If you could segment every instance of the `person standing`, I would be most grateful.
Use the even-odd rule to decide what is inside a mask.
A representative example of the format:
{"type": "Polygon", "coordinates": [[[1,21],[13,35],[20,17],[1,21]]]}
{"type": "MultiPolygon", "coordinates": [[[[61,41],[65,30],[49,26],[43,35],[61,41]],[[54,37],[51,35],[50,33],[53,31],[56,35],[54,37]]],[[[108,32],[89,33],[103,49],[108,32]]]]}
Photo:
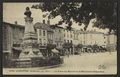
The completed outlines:
{"type": "Polygon", "coordinates": [[[67,55],[69,58],[69,52],[67,48],[67,55]]]}

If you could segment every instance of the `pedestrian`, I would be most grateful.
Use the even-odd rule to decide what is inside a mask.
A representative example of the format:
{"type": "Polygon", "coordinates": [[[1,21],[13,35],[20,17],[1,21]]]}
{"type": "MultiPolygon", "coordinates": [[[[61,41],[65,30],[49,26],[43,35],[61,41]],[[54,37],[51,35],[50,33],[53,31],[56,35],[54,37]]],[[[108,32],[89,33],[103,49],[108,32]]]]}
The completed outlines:
{"type": "Polygon", "coordinates": [[[67,49],[67,55],[69,58],[69,51],[67,49]]]}

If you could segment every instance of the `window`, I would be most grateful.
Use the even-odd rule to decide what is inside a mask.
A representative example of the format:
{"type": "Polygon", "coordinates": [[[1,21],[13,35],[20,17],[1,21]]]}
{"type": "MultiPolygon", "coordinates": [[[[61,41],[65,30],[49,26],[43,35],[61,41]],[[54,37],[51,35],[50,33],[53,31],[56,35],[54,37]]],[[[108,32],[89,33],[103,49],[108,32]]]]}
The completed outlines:
{"type": "Polygon", "coordinates": [[[39,42],[42,43],[42,41],[43,40],[39,39],[39,42]]]}
{"type": "Polygon", "coordinates": [[[43,44],[46,45],[46,39],[44,39],[43,44]]]}
{"type": "Polygon", "coordinates": [[[4,28],[5,29],[7,29],[5,25],[4,28]]]}
{"type": "MultiPolygon", "coordinates": [[[[24,29],[22,28],[20,28],[20,31],[24,31],[24,29]]],[[[35,28],[35,30],[36,30],[36,29],[35,28]]]]}
{"type": "Polygon", "coordinates": [[[61,47],[61,42],[60,45],[61,47]]]}
{"type": "Polygon", "coordinates": [[[90,35],[90,38],[92,38],[92,35],[90,35]]]}
{"type": "Polygon", "coordinates": [[[69,34],[67,34],[67,37],[69,37],[69,34]]]}
{"type": "Polygon", "coordinates": [[[52,39],[52,35],[50,34],[49,38],[50,36],[50,39],[52,39]]]}
{"type": "Polygon", "coordinates": [[[63,41],[66,42],[66,40],[63,41]]]}
{"type": "Polygon", "coordinates": [[[45,31],[43,31],[43,36],[45,36],[45,31]]]}
{"type": "Polygon", "coordinates": [[[76,39],[78,39],[78,34],[77,37],[76,39]]]}
{"type": "Polygon", "coordinates": [[[72,39],[71,42],[72,44],[72,39]]]}
{"type": "Polygon", "coordinates": [[[72,39],[72,35],[71,33],[71,37],[72,39]]]}
{"type": "Polygon", "coordinates": [[[96,40],[95,43],[96,45],[96,40]]]}
{"type": "Polygon", "coordinates": [[[43,40],[46,41],[46,39],[43,40]]]}
{"type": "Polygon", "coordinates": [[[61,32],[60,28],[59,31],[60,32],[61,32]]]}
{"type": "Polygon", "coordinates": [[[12,28],[15,29],[15,27],[12,28]]]}
{"type": "Polygon", "coordinates": [[[41,30],[39,30],[39,35],[41,35],[41,30]]]}
{"type": "Polygon", "coordinates": [[[65,33],[64,36],[65,38],[65,33]]]}
{"type": "Polygon", "coordinates": [[[69,39],[68,42],[69,44],[69,39]]]}
{"type": "Polygon", "coordinates": [[[59,38],[55,38],[56,42],[58,39],[59,38]]]}
{"type": "Polygon", "coordinates": [[[76,36],[74,33],[74,38],[75,40],[76,36]]]}

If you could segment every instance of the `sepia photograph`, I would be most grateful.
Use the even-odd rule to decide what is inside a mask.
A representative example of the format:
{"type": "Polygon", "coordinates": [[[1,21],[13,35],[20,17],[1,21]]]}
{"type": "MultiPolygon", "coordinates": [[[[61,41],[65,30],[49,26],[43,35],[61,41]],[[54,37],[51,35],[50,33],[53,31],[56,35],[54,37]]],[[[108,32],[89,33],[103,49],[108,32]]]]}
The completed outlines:
{"type": "Polygon", "coordinates": [[[116,75],[117,73],[117,2],[113,1],[103,0],[104,1],[96,0],[98,1],[90,0],[91,1],[84,0],[80,0],[82,1],[74,2],[70,2],[62,1],[57,2],[48,1],[50,2],[45,1],[41,2],[33,2],[27,3],[23,2],[15,3],[10,2],[3,3],[3,20],[2,24],[3,34],[3,68],[3,75],[97,75],[105,75],[112,74],[116,75]]]}

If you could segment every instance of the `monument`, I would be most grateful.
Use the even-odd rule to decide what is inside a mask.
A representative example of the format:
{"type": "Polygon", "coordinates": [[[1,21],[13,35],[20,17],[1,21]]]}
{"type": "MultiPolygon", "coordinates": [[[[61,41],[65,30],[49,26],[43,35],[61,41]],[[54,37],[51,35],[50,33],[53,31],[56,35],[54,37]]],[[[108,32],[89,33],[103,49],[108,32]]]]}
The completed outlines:
{"type": "Polygon", "coordinates": [[[39,51],[39,48],[37,42],[37,36],[34,29],[33,24],[33,18],[31,16],[32,13],[31,12],[29,8],[30,7],[26,7],[26,11],[25,11],[24,15],[26,15],[25,20],[25,30],[22,45],[21,43],[22,51],[19,56],[20,59],[30,59],[36,57],[43,57],[42,53],[39,51]]]}
{"type": "Polygon", "coordinates": [[[33,22],[33,18],[31,16],[32,13],[31,12],[29,8],[30,7],[27,7],[25,12],[24,15],[26,15],[25,20],[25,30],[23,40],[21,44],[22,51],[21,52],[19,56],[19,59],[16,59],[13,64],[15,64],[17,68],[18,67],[24,67],[22,68],[26,67],[24,68],[29,67],[37,67],[48,66],[61,64],[63,61],[60,57],[61,56],[52,56],[48,58],[44,57],[40,51],[39,48],[39,44],[37,42],[37,35],[34,29],[33,22]]]}

